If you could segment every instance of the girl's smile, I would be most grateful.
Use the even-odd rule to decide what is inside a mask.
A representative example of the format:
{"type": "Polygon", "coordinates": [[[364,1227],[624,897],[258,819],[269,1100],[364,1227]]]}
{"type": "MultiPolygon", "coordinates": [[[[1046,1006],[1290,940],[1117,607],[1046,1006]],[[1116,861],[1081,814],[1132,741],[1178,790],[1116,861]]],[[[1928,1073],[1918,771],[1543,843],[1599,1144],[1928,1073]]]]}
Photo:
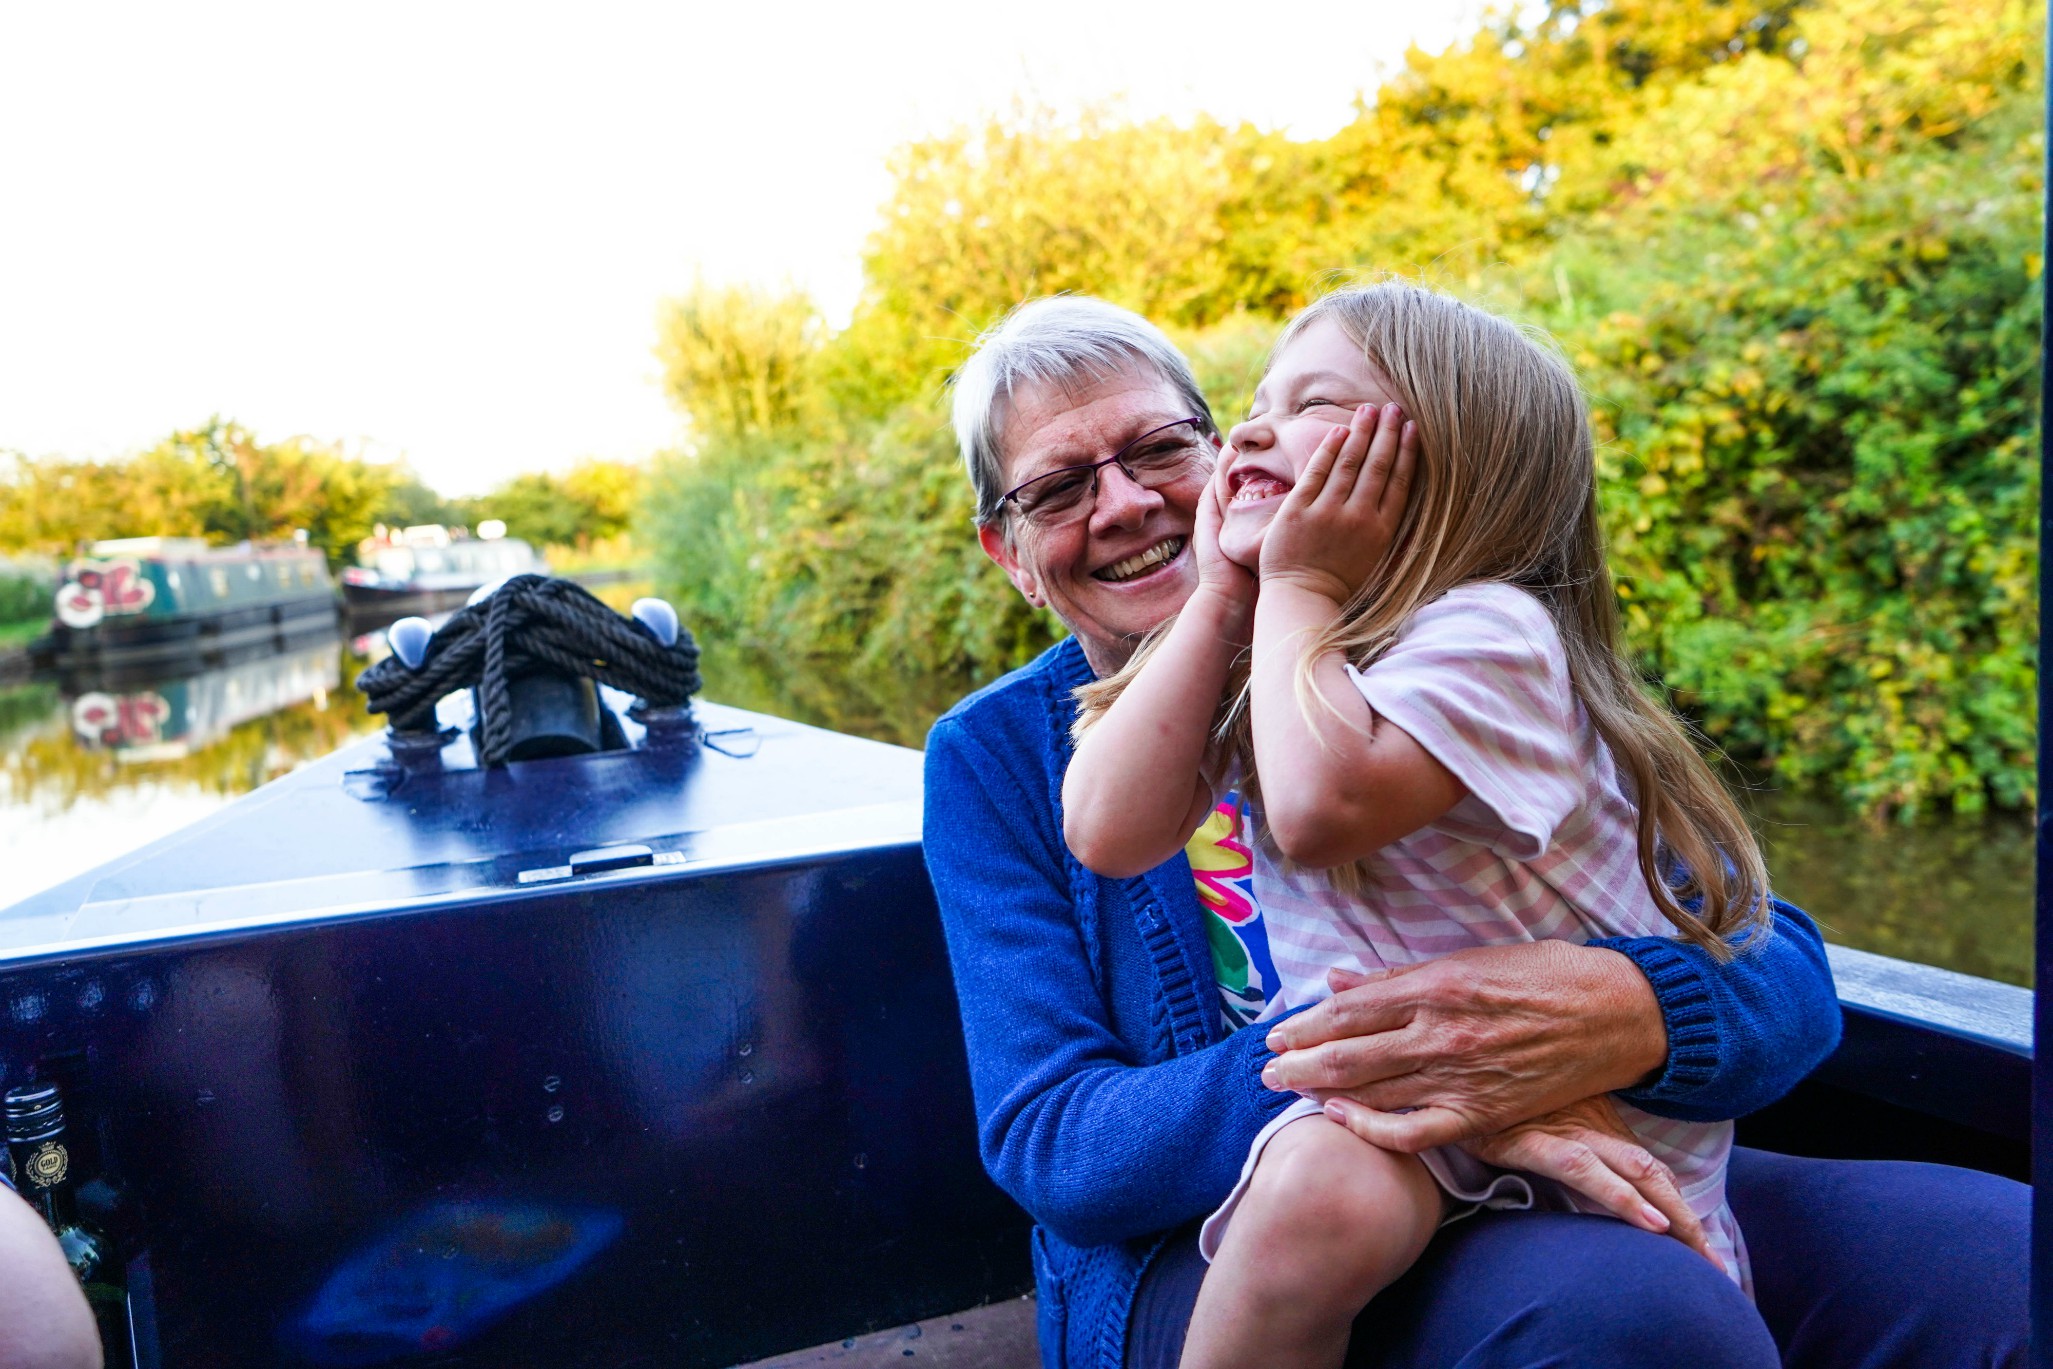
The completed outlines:
{"type": "Polygon", "coordinates": [[[1234,468],[1229,472],[1230,503],[1235,506],[1255,503],[1285,496],[1294,485],[1293,481],[1247,463],[1234,468]]]}

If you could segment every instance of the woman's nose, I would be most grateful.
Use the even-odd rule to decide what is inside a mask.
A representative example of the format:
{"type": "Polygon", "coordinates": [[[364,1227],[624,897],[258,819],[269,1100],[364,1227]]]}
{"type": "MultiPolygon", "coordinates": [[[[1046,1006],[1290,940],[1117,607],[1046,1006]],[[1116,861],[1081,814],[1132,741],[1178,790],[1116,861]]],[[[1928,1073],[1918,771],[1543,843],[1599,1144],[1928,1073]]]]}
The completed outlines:
{"type": "Polygon", "coordinates": [[[1092,521],[1098,527],[1134,527],[1161,505],[1164,499],[1160,493],[1137,482],[1115,463],[1100,468],[1092,521]]]}

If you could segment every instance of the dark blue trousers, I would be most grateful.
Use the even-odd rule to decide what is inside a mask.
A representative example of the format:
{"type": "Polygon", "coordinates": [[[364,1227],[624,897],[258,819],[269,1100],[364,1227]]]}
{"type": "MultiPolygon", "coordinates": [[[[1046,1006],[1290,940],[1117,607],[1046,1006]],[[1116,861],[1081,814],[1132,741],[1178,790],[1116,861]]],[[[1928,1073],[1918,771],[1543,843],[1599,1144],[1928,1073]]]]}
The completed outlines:
{"type": "MultiPolygon", "coordinates": [[[[1727,1191],[1748,1247],[1757,1292],[1752,1305],[1726,1277],[1676,1243],[1601,1217],[1551,1213],[1485,1213],[1439,1232],[1418,1264],[1356,1319],[1348,1363],[1351,1369],[1537,1369],[1541,1366],[1671,1369],[1675,1366],[1790,1366],[1805,1369],[2024,1366],[2027,1341],[2030,1189],[1978,1172],[1927,1164],[1800,1159],[1743,1149],[1734,1150],[1727,1191]]],[[[1191,1234],[1172,1243],[1152,1264],[1136,1299],[1125,1358],[1129,1369],[1174,1369],[1204,1269],[1191,1234]]]]}

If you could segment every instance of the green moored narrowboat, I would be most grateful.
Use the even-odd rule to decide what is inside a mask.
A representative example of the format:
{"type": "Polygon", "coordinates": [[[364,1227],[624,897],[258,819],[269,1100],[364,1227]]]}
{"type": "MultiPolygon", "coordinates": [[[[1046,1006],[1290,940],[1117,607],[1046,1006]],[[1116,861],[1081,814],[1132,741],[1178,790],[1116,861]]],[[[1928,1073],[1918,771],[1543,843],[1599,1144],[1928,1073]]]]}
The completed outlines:
{"type": "Polygon", "coordinates": [[[196,539],[151,537],[94,542],[86,554],[68,563],[55,596],[55,620],[45,649],[51,665],[64,672],[213,665],[232,655],[337,631],[338,600],[322,552],[307,545],[247,543],[213,548],[196,539]]]}

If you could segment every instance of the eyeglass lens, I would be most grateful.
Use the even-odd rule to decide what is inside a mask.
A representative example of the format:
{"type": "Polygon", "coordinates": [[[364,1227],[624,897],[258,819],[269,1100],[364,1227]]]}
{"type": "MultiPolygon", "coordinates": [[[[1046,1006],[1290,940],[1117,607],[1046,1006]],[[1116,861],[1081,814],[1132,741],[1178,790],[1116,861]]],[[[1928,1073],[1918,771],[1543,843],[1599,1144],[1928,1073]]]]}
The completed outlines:
{"type": "Polygon", "coordinates": [[[1118,453],[1099,462],[1063,468],[1031,481],[1012,492],[1020,516],[1041,524],[1063,521],[1089,507],[1105,466],[1117,464],[1128,477],[1145,488],[1158,488],[1186,474],[1205,452],[1206,446],[1196,420],[1184,420],[1144,434],[1118,453]]]}

